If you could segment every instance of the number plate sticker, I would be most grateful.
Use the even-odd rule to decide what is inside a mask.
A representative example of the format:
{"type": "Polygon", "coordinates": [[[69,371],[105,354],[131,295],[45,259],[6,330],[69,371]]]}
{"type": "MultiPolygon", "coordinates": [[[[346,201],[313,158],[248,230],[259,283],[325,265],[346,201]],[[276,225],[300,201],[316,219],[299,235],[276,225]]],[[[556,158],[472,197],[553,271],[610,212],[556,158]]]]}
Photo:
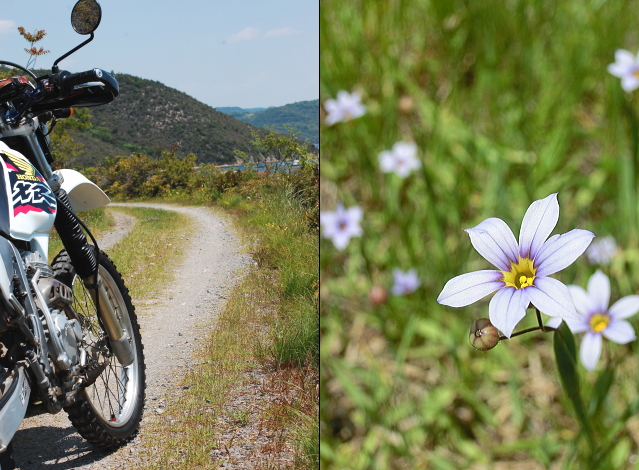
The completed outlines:
{"type": "Polygon", "coordinates": [[[12,194],[12,202],[14,217],[21,213],[36,212],[45,212],[51,214],[56,213],[56,201],[54,195],[46,183],[44,179],[30,163],[16,156],[12,155],[9,152],[5,151],[0,154],[4,161],[8,171],[12,194]]]}

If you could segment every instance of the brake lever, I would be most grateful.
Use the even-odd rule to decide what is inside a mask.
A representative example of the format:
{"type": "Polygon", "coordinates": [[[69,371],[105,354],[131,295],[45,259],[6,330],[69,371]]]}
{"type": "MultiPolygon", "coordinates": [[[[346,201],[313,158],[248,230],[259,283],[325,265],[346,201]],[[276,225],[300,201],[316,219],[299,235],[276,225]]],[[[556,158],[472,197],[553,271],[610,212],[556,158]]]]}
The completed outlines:
{"type": "Polygon", "coordinates": [[[19,109],[12,113],[6,118],[9,124],[15,124],[19,122],[24,116],[28,111],[30,107],[36,100],[41,95],[46,95],[42,91],[43,88],[42,85],[38,85],[32,92],[28,94],[29,99],[22,104],[19,109]]]}

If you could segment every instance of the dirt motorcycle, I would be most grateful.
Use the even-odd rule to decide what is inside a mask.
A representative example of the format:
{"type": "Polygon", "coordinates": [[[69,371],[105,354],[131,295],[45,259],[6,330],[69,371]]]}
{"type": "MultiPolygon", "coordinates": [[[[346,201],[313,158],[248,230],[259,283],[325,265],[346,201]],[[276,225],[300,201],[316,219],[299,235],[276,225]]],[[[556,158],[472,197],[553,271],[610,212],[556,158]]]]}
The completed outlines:
{"type": "Polygon", "coordinates": [[[76,213],[106,205],[111,201],[101,189],[78,172],[67,169],[53,171],[49,135],[58,120],[70,117],[72,107],[90,107],[109,103],[119,95],[118,83],[112,75],[98,68],[74,74],[58,69],[59,62],[91,41],[101,18],[101,7],[95,0],[79,0],[72,10],[71,23],[76,32],[91,36],[78,46],[56,60],[50,74],[39,77],[20,65],[0,60],[0,64],[20,69],[26,75],[0,80],[0,470],[14,469],[11,441],[25,415],[66,411],[74,428],[90,443],[105,449],[113,449],[128,443],[138,431],[144,407],[145,371],[142,341],[134,308],[126,286],[114,263],[98,247],[91,233],[76,213]],[[54,226],[65,249],[48,262],[49,233],[54,226]]]}

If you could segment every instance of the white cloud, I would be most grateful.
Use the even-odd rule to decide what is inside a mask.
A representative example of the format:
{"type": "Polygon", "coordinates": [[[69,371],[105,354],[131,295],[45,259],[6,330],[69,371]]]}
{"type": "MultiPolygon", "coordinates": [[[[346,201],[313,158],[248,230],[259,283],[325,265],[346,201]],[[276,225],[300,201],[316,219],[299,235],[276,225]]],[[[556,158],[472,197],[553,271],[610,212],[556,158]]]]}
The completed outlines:
{"type": "Polygon", "coordinates": [[[230,37],[223,41],[224,44],[232,44],[251,40],[255,38],[260,33],[260,29],[252,27],[247,27],[239,32],[230,36],[230,37]]]}
{"type": "Polygon", "coordinates": [[[17,30],[17,26],[15,22],[11,20],[0,20],[0,34],[4,34],[14,32],[17,30]]]}
{"type": "Polygon", "coordinates": [[[266,32],[266,37],[275,37],[292,35],[301,33],[302,32],[291,27],[284,27],[286,28],[282,28],[270,30],[266,32]]]}

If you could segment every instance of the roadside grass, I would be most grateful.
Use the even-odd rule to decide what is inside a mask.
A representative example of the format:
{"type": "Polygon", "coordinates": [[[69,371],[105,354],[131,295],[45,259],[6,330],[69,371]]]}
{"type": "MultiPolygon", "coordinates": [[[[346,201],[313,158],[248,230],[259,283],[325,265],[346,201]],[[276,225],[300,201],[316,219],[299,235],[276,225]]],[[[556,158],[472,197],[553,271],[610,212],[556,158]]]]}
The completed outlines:
{"type": "MultiPolygon", "coordinates": [[[[165,269],[181,256],[193,231],[193,226],[188,217],[174,212],[154,209],[113,206],[78,213],[79,217],[87,226],[95,238],[99,240],[101,234],[114,226],[114,220],[108,211],[118,211],[137,218],[136,229],[108,250],[108,255],[115,263],[123,277],[132,297],[136,299],[150,299],[158,294],[157,286],[160,286],[172,277],[172,271],[165,269]]],[[[54,228],[51,233],[49,248],[50,261],[64,248],[54,228]]],[[[87,237],[91,244],[91,239],[87,237]]]]}
{"type": "Polygon", "coordinates": [[[196,366],[186,374],[181,384],[183,392],[173,399],[159,418],[149,422],[141,439],[144,447],[145,469],[173,468],[180,469],[214,468],[234,463],[233,446],[251,446],[251,463],[258,461],[256,469],[281,468],[282,455],[293,453],[293,469],[317,468],[319,456],[317,418],[319,410],[318,387],[319,368],[317,298],[317,238],[304,222],[304,211],[287,190],[280,188],[251,199],[231,191],[218,200],[218,205],[234,216],[236,230],[252,244],[251,253],[255,262],[231,293],[206,343],[196,354],[196,366]],[[245,398],[250,403],[237,406],[233,401],[245,398]]]}
{"type": "Polygon", "coordinates": [[[281,399],[292,394],[295,398],[291,403],[284,400],[277,405],[286,419],[279,424],[280,429],[291,428],[286,438],[296,450],[295,468],[316,468],[319,464],[317,418],[319,399],[316,387],[319,382],[318,261],[317,233],[309,228],[306,208],[291,186],[285,185],[276,185],[269,190],[264,187],[257,200],[243,198],[239,200],[233,192],[224,195],[219,202],[223,207],[234,207],[239,227],[249,227],[259,243],[253,255],[259,267],[275,271],[279,292],[277,303],[277,315],[269,320],[269,339],[259,345],[258,356],[263,363],[270,364],[275,374],[285,374],[279,380],[288,391],[280,390],[276,393],[281,399]],[[309,419],[299,419],[300,413],[309,419]]]}
{"type": "Polygon", "coordinates": [[[169,468],[183,469],[206,468],[223,463],[228,456],[228,447],[233,444],[222,439],[221,435],[229,428],[245,426],[248,419],[245,410],[227,409],[225,405],[234,391],[246,384],[248,380],[245,373],[259,366],[255,356],[255,350],[264,338],[267,327],[267,318],[272,315],[275,307],[272,300],[276,293],[271,274],[265,270],[251,270],[229,296],[225,308],[216,321],[216,326],[202,348],[196,351],[193,369],[187,373],[181,383],[181,389],[185,391],[170,402],[160,418],[149,423],[141,439],[145,450],[141,453],[148,461],[142,468],[158,469],[169,468]],[[222,421],[226,415],[228,422],[226,426],[222,421]]]}
{"type": "MultiPolygon", "coordinates": [[[[93,210],[81,212],[77,214],[80,218],[89,228],[94,237],[98,239],[101,233],[110,229],[114,225],[114,221],[104,206],[93,210]]],[[[64,248],[56,231],[54,228],[51,232],[49,243],[49,262],[64,248]]],[[[92,243],[90,238],[88,242],[92,243]]]]}
{"type": "Polygon", "coordinates": [[[193,232],[193,225],[188,217],[177,212],[155,209],[114,206],[108,209],[131,215],[137,219],[136,228],[122,240],[111,248],[108,254],[116,264],[125,281],[133,299],[151,299],[158,295],[161,289],[173,275],[172,269],[168,269],[183,253],[193,232]]]}

